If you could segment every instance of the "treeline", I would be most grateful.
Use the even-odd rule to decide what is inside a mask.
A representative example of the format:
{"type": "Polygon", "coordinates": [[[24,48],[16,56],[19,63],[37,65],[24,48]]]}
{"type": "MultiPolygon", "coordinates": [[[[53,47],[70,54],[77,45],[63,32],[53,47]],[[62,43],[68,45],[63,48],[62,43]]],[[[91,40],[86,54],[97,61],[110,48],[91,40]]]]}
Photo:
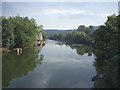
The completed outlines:
{"type": "Polygon", "coordinates": [[[94,86],[96,88],[116,88],[120,87],[120,85],[118,81],[119,79],[119,74],[118,72],[120,68],[119,64],[120,62],[119,60],[120,56],[120,50],[119,52],[120,45],[117,44],[120,42],[120,39],[118,38],[118,34],[120,34],[119,27],[120,27],[119,23],[120,25],[120,15],[116,16],[117,15],[112,15],[111,17],[110,15],[105,23],[105,25],[101,25],[97,31],[96,31],[94,36],[96,47],[94,51],[96,58],[96,60],[94,64],[96,68],[97,74],[94,78],[93,76],[94,86]]]}
{"type": "Polygon", "coordinates": [[[56,34],[51,36],[50,39],[64,41],[68,43],[72,43],[83,44],[87,44],[91,45],[93,40],[93,38],[91,37],[93,33],[93,30],[92,32],[93,29],[91,31],[91,27],[93,26],[89,26],[89,28],[84,26],[85,25],[81,25],[77,28],[79,29],[74,30],[74,32],[61,34],[56,34]]]}
{"type": "Polygon", "coordinates": [[[31,45],[35,43],[36,39],[36,34],[41,32],[42,34],[43,32],[43,26],[41,25],[39,26],[35,23],[37,22],[33,19],[34,18],[30,19],[27,17],[22,17],[18,15],[14,17],[5,18],[7,17],[1,17],[0,19],[2,19],[2,47],[9,48],[7,49],[12,49],[18,47],[22,47],[31,45]]]}
{"type": "Polygon", "coordinates": [[[68,42],[84,44],[92,45],[94,49],[93,51],[95,56],[95,61],[93,65],[95,66],[97,74],[92,79],[92,80],[94,83],[94,88],[120,88],[119,78],[120,60],[119,61],[120,55],[120,44],[119,46],[120,39],[118,35],[120,34],[120,15],[116,16],[117,15],[110,15],[112,16],[108,16],[107,20],[104,25],[98,26],[100,27],[96,29],[98,30],[93,30],[93,27],[89,26],[91,27],[87,28],[83,26],[79,26],[78,29],[71,33],[61,34],[55,35],[51,37],[51,39],[63,41],[68,42]],[[92,29],[92,33],[91,31],[92,29]]]}

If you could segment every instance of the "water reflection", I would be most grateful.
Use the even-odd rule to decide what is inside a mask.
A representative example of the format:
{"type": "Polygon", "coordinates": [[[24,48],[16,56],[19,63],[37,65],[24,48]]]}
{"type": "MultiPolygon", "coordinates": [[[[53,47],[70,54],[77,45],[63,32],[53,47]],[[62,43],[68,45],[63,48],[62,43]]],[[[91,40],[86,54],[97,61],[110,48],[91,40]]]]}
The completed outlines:
{"type": "Polygon", "coordinates": [[[94,76],[96,72],[95,73],[95,69],[93,66],[94,56],[89,56],[88,57],[87,52],[89,52],[88,47],[78,46],[74,45],[66,45],[62,43],[58,44],[60,42],[49,40],[45,43],[47,44],[40,50],[40,49],[33,50],[35,49],[33,48],[27,51],[26,50],[23,50],[23,54],[22,54],[18,56],[15,54],[11,54],[14,56],[9,55],[6,57],[3,58],[6,59],[6,63],[4,59],[4,75],[5,75],[3,80],[4,82],[4,86],[12,88],[89,88],[93,87],[93,83],[91,81],[92,76],[94,76]],[[80,49],[83,47],[85,49],[80,49]],[[79,54],[77,53],[79,50],[79,54]],[[9,83],[9,87],[8,85],[9,83]]]}
{"type": "Polygon", "coordinates": [[[38,54],[38,49],[39,51],[40,47],[34,48],[36,47],[31,47],[24,49],[22,54],[18,55],[17,56],[16,52],[6,53],[2,55],[2,87],[6,87],[8,86],[10,81],[13,79],[23,76],[27,75],[30,71],[34,71],[33,70],[36,66],[36,64],[41,64],[43,60],[44,57],[43,54],[38,54]]]}
{"type": "MultiPolygon", "coordinates": [[[[87,56],[92,56],[93,50],[93,48],[91,46],[79,44],[67,44],[65,45],[72,47],[70,48],[75,49],[78,55],[83,55],[87,53],[89,55],[87,56]]],[[[56,44],[60,45],[61,46],[65,44],[64,42],[57,42],[56,44]]]]}
{"type": "Polygon", "coordinates": [[[120,86],[119,83],[119,77],[118,62],[119,60],[117,55],[112,58],[108,60],[104,61],[101,59],[102,60],[98,60],[96,57],[96,61],[94,63],[95,68],[96,68],[97,73],[94,77],[93,75],[92,81],[94,82],[93,86],[94,84],[94,88],[118,88],[120,86]]]}
{"type": "Polygon", "coordinates": [[[77,53],[77,54],[82,55],[86,54],[87,52],[88,54],[88,56],[92,56],[92,48],[91,47],[86,45],[81,45],[73,44],[69,46],[73,49],[76,49],[77,53]]]}
{"type": "Polygon", "coordinates": [[[37,59],[35,59],[36,61],[37,66],[38,64],[42,64],[43,62],[44,55],[42,54],[39,55],[39,53],[37,59]]]}

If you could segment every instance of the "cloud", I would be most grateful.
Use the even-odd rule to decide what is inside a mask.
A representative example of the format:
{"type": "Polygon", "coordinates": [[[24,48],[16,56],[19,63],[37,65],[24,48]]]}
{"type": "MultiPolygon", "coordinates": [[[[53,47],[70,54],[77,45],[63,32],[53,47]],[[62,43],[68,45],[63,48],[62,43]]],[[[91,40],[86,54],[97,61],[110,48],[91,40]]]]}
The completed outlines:
{"type": "Polygon", "coordinates": [[[87,11],[84,13],[83,14],[83,15],[88,16],[94,16],[95,14],[95,13],[87,11]]]}
{"type": "Polygon", "coordinates": [[[49,15],[59,15],[57,14],[66,15],[64,14],[71,15],[76,15],[85,13],[85,10],[73,9],[46,9],[42,11],[44,14],[49,15]]]}
{"type": "Polygon", "coordinates": [[[55,9],[46,9],[42,11],[44,12],[43,13],[48,15],[53,14],[63,14],[67,12],[67,10],[55,9]]]}
{"type": "Polygon", "coordinates": [[[68,15],[66,16],[70,15],[75,16],[73,15],[78,15],[89,16],[93,16],[106,17],[110,15],[111,15],[111,13],[103,12],[97,13],[89,11],[78,9],[69,9],[71,8],[67,9],[61,9],[49,8],[51,9],[46,9],[42,10],[42,13],[46,15],[65,15],[63,16],[68,15]]]}
{"type": "Polygon", "coordinates": [[[81,10],[73,9],[69,11],[69,14],[77,15],[79,14],[83,14],[87,11],[83,10],[81,10]]]}

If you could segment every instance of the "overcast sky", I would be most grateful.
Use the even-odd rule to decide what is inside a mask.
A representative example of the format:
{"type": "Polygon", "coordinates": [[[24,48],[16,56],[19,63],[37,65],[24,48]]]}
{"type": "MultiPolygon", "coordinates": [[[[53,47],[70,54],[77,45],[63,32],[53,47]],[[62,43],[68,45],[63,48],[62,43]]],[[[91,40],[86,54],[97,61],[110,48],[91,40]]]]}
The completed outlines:
{"type": "Polygon", "coordinates": [[[44,27],[44,29],[52,29],[50,28],[57,29],[73,29],[77,28],[80,24],[88,26],[91,25],[97,26],[103,24],[105,24],[104,23],[109,15],[116,14],[118,13],[118,3],[116,2],[2,2],[2,15],[7,17],[12,16],[18,15],[17,14],[17,13],[21,16],[27,16],[30,18],[34,18],[37,22],[38,24],[42,24],[44,27]]]}

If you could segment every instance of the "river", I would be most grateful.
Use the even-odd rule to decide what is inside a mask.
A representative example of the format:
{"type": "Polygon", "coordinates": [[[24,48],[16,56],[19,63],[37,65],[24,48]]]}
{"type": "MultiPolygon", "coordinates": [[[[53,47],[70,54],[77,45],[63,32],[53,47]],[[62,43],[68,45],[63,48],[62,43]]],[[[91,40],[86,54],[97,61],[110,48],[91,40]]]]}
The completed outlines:
{"type": "Polygon", "coordinates": [[[47,40],[45,46],[44,46],[41,48],[36,47],[32,47],[24,49],[22,54],[17,56],[15,52],[7,53],[3,54],[2,68],[3,84],[2,86],[4,87],[15,88],[92,88],[93,86],[93,82],[91,81],[92,77],[96,75],[96,71],[94,65],[93,67],[94,56],[90,47],[83,45],[79,45],[75,44],[71,45],[65,45],[64,43],[56,41],[51,40],[47,40]]]}

